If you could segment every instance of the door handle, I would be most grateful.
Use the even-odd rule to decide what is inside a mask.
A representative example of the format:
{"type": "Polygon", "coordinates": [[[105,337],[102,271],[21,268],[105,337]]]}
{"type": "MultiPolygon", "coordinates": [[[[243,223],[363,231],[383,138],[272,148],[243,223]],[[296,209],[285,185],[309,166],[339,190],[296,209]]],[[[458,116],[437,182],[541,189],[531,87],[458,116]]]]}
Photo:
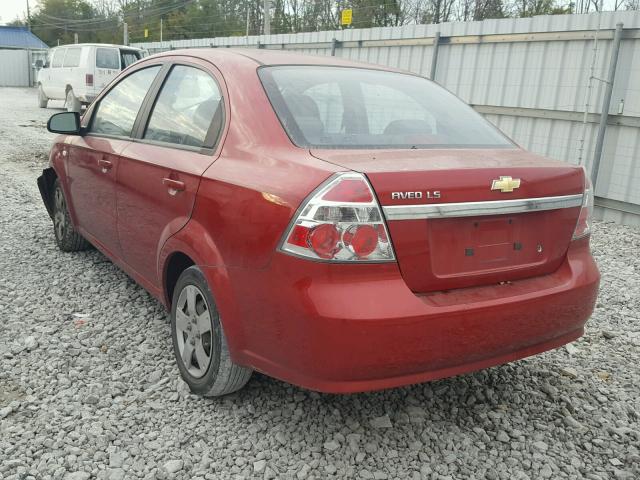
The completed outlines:
{"type": "Polygon", "coordinates": [[[99,166],[100,166],[103,173],[107,173],[113,166],[112,162],[103,158],[98,161],[99,166]]]}
{"type": "Polygon", "coordinates": [[[164,186],[168,186],[169,194],[174,195],[178,192],[180,191],[184,191],[185,189],[185,183],[180,181],[169,178],[163,178],[162,182],[164,186]]]}

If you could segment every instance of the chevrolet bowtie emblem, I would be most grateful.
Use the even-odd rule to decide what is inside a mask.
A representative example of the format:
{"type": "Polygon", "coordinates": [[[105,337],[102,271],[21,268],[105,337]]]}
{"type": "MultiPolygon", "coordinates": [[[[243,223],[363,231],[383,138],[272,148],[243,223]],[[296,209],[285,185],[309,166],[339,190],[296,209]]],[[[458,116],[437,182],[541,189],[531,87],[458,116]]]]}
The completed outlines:
{"type": "Polygon", "coordinates": [[[491,190],[499,190],[506,193],[511,192],[515,189],[520,187],[521,179],[514,179],[510,176],[500,176],[500,178],[492,180],[491,190]]]}

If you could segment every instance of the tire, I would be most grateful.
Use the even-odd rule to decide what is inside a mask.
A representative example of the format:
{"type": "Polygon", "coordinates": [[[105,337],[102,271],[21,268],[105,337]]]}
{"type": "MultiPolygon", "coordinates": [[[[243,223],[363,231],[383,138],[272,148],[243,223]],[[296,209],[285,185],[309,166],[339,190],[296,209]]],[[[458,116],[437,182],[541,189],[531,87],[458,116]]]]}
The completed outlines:
{"type": "Polygon", "coordinates": [[[81,251],[90,248],[90,243],[76,231],[72,223],[63,191],[58,179],[56,179],[54,185],[52,203],[54,232],[56,243],[60,250],[67,252],[81,251]]]}
{"type": "Polygon", "coordinates": [[[48,98],[44,93],[43,89],[41,85],[39,85],[38,88],[38,106],[41,108],[46,108],[48,104],[48,98]]]}
{"type": "Polygon", "coordinates": [[[65,104],[68,112],[80,112],[82,104],[81,104],[80,100],[76,98],[74,94],[72,89],[70,88],[67,93],[66,100],[65,104]]]}
{"type": "Polygon", "coordinates": [[[203,273],[198,267],[193,266],[186,269],[180,276],[174,289],[171,313],[171,329],[175,358],[181,375],[193,393],[205,396],[221,396],[240,390],[251,377],[252,369],[237,365],[231,360],[228,345],[214,300],[203,273]]]}

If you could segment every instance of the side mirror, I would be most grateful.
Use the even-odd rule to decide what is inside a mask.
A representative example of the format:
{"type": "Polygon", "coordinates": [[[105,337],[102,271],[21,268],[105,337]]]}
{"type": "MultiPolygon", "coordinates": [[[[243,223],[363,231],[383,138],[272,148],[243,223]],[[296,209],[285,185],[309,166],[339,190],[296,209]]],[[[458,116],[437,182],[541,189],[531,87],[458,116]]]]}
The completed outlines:
{"type": "Polygon", "coordinates": [[[35,61],[35,68],[39,70],[40,69],[42,69],[44,64],[42,60],[40,59],[39,59],[35,61]]]}
{"type": "Polygon", "coordinates": [[[75,135],[79,135],[81,130],[80,121],[80,116],[78,112],[63,112],[52,115],[47,123],[47,130],[52,133],[75,135]]]}

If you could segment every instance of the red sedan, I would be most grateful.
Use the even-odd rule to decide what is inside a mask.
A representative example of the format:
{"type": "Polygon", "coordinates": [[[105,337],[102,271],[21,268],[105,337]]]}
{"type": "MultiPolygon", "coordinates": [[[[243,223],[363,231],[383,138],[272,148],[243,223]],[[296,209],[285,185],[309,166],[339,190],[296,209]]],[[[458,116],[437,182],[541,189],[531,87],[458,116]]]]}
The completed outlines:
{"type": "Polygon", "coordinates": [[[146,58],[127,69],[101,93],[82,117],[67,111],[50,117],[49,130],[60,134],[51,150],[50,165],[37,180],[61,250],[72,251],[95,246],[170,309],[173,343],[179,372],[195,393],[220,396],[243,387],[254,369],[305,388],[328,392],[358,392],[422,382],[492,366],[558,347],[579,337],[594,307],[600,277],[588,246],[593,193],[582,168],[549,160],[522,150],[451,93],[422,77],[373,65],[263,50],[206,49],[170,52],[146,58]]]}

